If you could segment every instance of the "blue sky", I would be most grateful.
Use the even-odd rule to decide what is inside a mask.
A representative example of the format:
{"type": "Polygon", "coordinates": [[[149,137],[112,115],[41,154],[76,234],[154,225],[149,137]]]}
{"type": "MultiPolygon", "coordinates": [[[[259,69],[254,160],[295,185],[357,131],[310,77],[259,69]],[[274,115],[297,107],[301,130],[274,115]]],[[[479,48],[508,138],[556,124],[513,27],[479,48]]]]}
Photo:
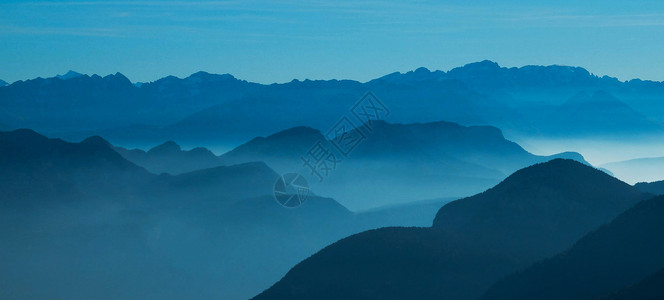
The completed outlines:
{"type": "Polygon", "coordinates": [[[664,81],[664,1],[499,1],[398,1],[272,1],[3,1],[0,5],[0,79],[11,81],[65,73],[69,69],[84,73],[107,74],[121,72],[134,81],[151,81],[167,75],[185,76],[200,70],[216,73],[230,73],[239,78],[263,83],[284,82],[294,79],[352,79],[364,81],[395,71],[406,71],[422,67],[445,70],[471,62],[490,59],[504,66],[543,65],[556,64],[582,66],[595,74],[614,76],[624,80],[634,78],[664,81]]]}

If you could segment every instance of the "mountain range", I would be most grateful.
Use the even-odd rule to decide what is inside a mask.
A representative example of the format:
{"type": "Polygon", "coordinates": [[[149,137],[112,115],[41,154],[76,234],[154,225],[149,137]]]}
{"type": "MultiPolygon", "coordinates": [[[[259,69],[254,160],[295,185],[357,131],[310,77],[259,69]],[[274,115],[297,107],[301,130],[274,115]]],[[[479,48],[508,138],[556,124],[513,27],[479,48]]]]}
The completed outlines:
{"type": "Polygon", "coordinates": [[[81,76],[83,76],[85,75],[80,73],[70,70],[69,71],[62,75],[56,75],[56,78],[63,80],[66,80],[74,78],[81,76]]]}
{"type": "Polygon", "coordinates": [[[334,147],[334,139],[313,128],[300,126],[275,133],[265,137],[257,137],[219,156],[204,148],[200,147],[185,151],[171,140],[146,151],[115,146],[114,150],[127,160],[156,174],[166,173],[174,175],[201,169],[263,161],[278,174],[295,173],[303,174],[316,193],[334,198],[353,211],[357,211],[422,200],[459,197],[479,192],[492,186],[517,169],[554,158],[569,158],[588,164],[580,154],[572,152],[561,153],[553,156],[539,156],[531,154],[515,143],[505,139],[500,130],[490,126],[464,126],[449,122],[441,122],[406,124],[393,124],[380,120],[372,122],[372,133],[368,134],[362,132],[363,128],[355,129],[348,134],[364,137],[348,156],[334,147]],[[307,167],[302,159],[310,159],[310,152],[317,144],[335,158],[328,161],[331,170],[324,171],[307,167]]]}
{"type": "MultiPolygon", "coordinates": [[[[302,168],[300,157],[318,140],[333,148],[334,139],[311,127],[298,127],[254,139],[219,157],[202,148],[184,151],[171,140],[147,151],[117,147],[97,135],[76,143],[46,137],[28,129],[0,133],[0,233],[5,246],[0,252],[0,264],[7,266],[0,274],[0,297],[129,298],[156,296],[163,298],[248,298],[267,288],[257,299],[297,298],[437,298],[476,299],[502,278],[576,246],[575,242],[650,195],[588,165],[578,153],[560,154],[575,160],[536,156],[504,138],[499,129],[488,126],[465,126],[448,122],[401,124],[373,121],[371,133],[339,163],[338,169],[321,183],[310,180],[312,189],[305,203],[295,210],[279,206],[271,195],[279,174],[302,168]],[[496,183],[505,172],[525,166],[485,192],[461,199],[423,196],[444,194],[440,191],[419,194],[411,189],[437,187],[448,183],[416,179],[403,186],[386,182],[406,181],[406,177],[464,173],[470,183],[483,174],[497,174],[496,183]],[[376,200],[329,198],[336,190],[366,189],[376,200]],[[404,193],[409,201],[395,206],[386,195],[404,193]],[[383,185],[349,175],[375,176],[383,185]],[[145,286],[154,287],[158,292],[146,291],[145,286]],[[433,227],[388,227],[393,226],[429,226],[433,227]],[[415,173],[402,172],[414,167],[415,173]],[[367,211],[354,212],[361,206],[367,211]]],[[[628,280],[601,291],[600,297],[633,293],[650,287],[658,269],[645,268],[628,280]]]]}
{"type": "Polygon", "coordinates": [[[184,173],[207,168],[221,166],[222,162],[216,155],[206,148],[199,147],[188,150],[182,150],[180,146],[172,141],[168,141],[160,145],[154,147],[147,151],[139,149],[128,149],[121,147],[114,147],[115,150],[124,158],[132,162],[145,168],[149,171],[156,174],[167,173],[173,175],[184,173]]]}
{"type": "Polygon", "coordinates": [[[494,185],[516,170],[536,163],[556,158],[571,158],[587,164],[579,153],[563,153],[552,156],[537,156],[528,152],[515,143],[505,139],[498,128],[487,126],[463,126],[449,122],[441,122],[406,124],[393,124],[382,121],[373,121],[371,134],[361,133],[362,127],[349,132],[349,136],[364,136],[348,156],[335,149],[333,140],[314,128],[296,127],[267,136],[255,138],[220,156],[220,160],[227,165],[261,160],[282,174],[292,172],[304,174],[316,192],[335,198],[347,207],[355,211],[393,204],[445,197],[457,197],[480,192],[494,185]],[[308,168],[302,161],[309,158],[308,153],[319,141],[324,149],[332,152],[338,163],[330,163],[332,170],[323,174],[308,168]]]}
{"type": "Polygon", "coordinates": [[[553,156],[537,156],[527,152],[517,144],[505,139],[497,128],[486,126],[474,126],[468,127],[448,122],[408,124],[391,124],[384,121],[374,121],[372,131],[346,158],[336,150],[335,166],[322,183],[301,161],[318,141],[329,151],[335,150],[331,141],[318,130],[306,127],[296,127],[264,137],[255,138],[220,156],[216,156],[207,149],[200,148],[184,151],[176,143],[169,141],[146,151],[135,149],[131,150],[114,146],[98,137],[87,139],[87,143],[95,140],[100,148],[115,150],[123,158],[156,174],[165,173],[175,175],[210,168],[263,162],[281,174],[296,172],[306,176],[312,187],[318,194],[331,196],[355,211],[420,200],[455,197],[479,192],[497,183],[515,170],[536,163],[560,157],[574,159],[587,164],[579,153],[563,153],[553,156]]]}
{"type": "MultiPolygon", "coordinates": [[[[502,67],[488,60],[444,71],[421,68],[405,73],[393,73],[365,82],[349,80],[307,80],[265,85],[238,79],[229,74],[195,73],[185,78],[169,76],[151,82],[135,83],[120,73],[103,76],[82,74],[74,71],[52,77],[0,83],[0,244],[0,298],[131,299],[486,299],[600,299],[661,298],[664,261],[664,240],[657,233],[663,229],[664,189],[658,157],[591,166],[584,157],[562,142],[555,152],[537,140],[610,140],[625,144],[664,136],[664,82],[599,77],[580,67],[550,66],[502,67]],[[275,192],[289,172],[298,174],[309,183],[296,190],[307,195],[299,207],[282,207],[275,192]]],[[[599,151],[618,152],[610,147],[599,151]]]]}
{"type": "Polygon", "coordinates": [[[0,133],[0,159],[3,165],[2,173],[4,179],[2,183],[3,204],[32,205],[32,199],[41,203],[45,201],[56,203],[61,202],[65,199],[91,200],[97,198],[103,199],[108,198],[128,204],[133,205],[128,197],[152,197],[161,199],[161,205],[169,202],[165,199],[181,197],[184,193],[191,198],[207,199],[212,197],[234,201],[273,193],[272,186],[278,175],[262,162],[252,162],[231,166],[225,166],[194,171],[176,176],[165,175],[157,176],[123,158],[110,143],[99,137],[91,137],[79,143],[70,143],[57,139],[49,139],[33,131],[25,129],[0,133]]]}
{"type": "Polygon", "coordinates": [[[448,203],[439,210],[431,228],[384,228],[353,235],[329,246],[292,268],[287,275],[269,289],[253,299],[402,299],[406,298],[429,299],[477,299],[494,282],[535,262],[565,250],[587,233],[605,224],[631,206],[648,197],[633,187],[593,168],[571,160],[557,159],[526,168],[515,173],[495,187],[477,195],[448,203]]]}
{"type": "Polygon", "coordinates": [[[348,80],[308,80],[266,85],[239,80],[228,74],[220,75],[199,72],[182,79],[171,76],[136,86],[120,73],[103,77],[83,75],[73,72],[57,77],[18,81],[0,88],[0,122],[11,128],[29,128],[69,140],[79,140],[90,135],[101,135],[116,144],[131,145],[142,143],[158,143],[169,140],[204,146],[232,146],[250,138],[298,126],[306,126],[325,131],[332,126],[368,91],[373,91],[385,106],[394,112],[388,121],[400,123],[430,122],[444,120],[467,125],[490,125],[499,127],[511,136],[546,137],[631,136],[635,134],[662,134],[664,107],[657,101],[664,90],[662,82],[634,80],[623,82],[611,77],[598,77],[581,68],[557,66],[527,66],[519,68],[504,68],[491,61],[482,61],[447,71],[432,71],[422,68],[406,73],[394,73],[364,83],[348,80]]]}
{"type": "Polygon", "coordinates": [[[635,184],[635,187],[645,192],[646,192],[657,195],[664,195],[664,180],[661,181],[649,182],[640,182],[635,184]]]}
{"type": "Polygon", "coordinates": [[[149,294],[171,299],[196,297],[246,298],[275,280],[293,264],[333,241],[365,227],[350,228],[354,215],[331,199],[311,196],[303,207],[293,211],[282,208],[271,196],[278,175],[262,162],[208,168],[174,176],[166,174],[156,175],[126,160],[106,141],[98,137],[89,138],[80,143],[70,143],[57,139],[49,139],[30,130],[0,132],[0,228],[4,248],[0,252],[0,264],[7,267],[0,271],[0,297],[125,298],[139,298],[147,295],[146,285],[159,287],[160,292],[149,294]],[[204,292],[180,288],[185,284],[193,287],[207,286],[204,292]],[[210,289],[210,279],[226,283],[210,289]],[[250,278],[252,283],[239,290],[237,285],[250,278]],[[244,267],[247,273],[231,271],[244,267]],[[270,247],[274,252],[258,251],[270,247]],[[272,255],[282,257],[275,262],[272,255]],[[254,275],[259,268],[261,276],[254,275]]]}
{"type": "MultiPolygon", "coordinates": [[[[245,299],[258,293],[283,276],[290,267],[331,243],[346,236],[366,230],[391,225],[410,226],[428,223],[423,217],[431,218],[439,207],[452,199],[440,199],[404,204],[397,207],[386,206],[363,213],[353,213],[334,199],[318,196],[313,189],[304,204],[296,209],[288,209],[278,205],[273,196],[273,187],[279,175],[263,162],[249,162],[233,165],[213,166],[175,175],[164,173],[157,175],[125,159],[119,152],[127,150],[112,145],[100,137],[90,137],[79,143],[48,138],[31,130],[24,129],[0,133],[0,223],[0,239],[5,246],[0,251],[0,265],[6,266],[0,273],[0,298],[24,297],[99,298],[139,298],[157,296],[166,299],[199,298],[245,299]],[[146,285],[159,291],[145,290],[146,285]]],[[[209,158],[207,151],[181,151],[174,143],[168,142],[142,154],[155,160],[155,166],[191,166],[199,160],[191,154],[203,153],[209,158]],[[159,164],[161,160],[172,164],[159,164]]]]}

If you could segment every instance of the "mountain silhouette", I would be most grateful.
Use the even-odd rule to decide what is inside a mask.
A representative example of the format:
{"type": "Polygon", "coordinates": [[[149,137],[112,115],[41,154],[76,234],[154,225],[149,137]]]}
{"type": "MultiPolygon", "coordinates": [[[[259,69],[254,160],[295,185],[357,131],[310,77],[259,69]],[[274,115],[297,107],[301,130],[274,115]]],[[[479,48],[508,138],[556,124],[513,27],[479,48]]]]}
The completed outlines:
{"type": "MultiPolygon", "coordinates": [[[[247,298],[270,286],[298,262],[343,237],[369,229],[395,224],[408,225],[419,224],[420,214],[433,215],[438,206],[431,203],[414,203],[407,206],[384,208],[369,215],[353,213],[333,199],[319,196],[312,190],[304,203],[295,209],[284,208],[276,202],[273,193],[278,174],[263,162],[251,162],[207,168],[175,175],[155,175],[123,158],[109,142],[98,136],[90,137],[79,143],[70,143],[57,139],[50,139],[31,130],[24,129],[0,133],[0,237],[4,246],[0,251],[0,265],[13,266],[0,271],[0,298],[25,297],[96,298],[113,297],[126,298],[157,295],[161,298],[247,298]],[[154,287],[160,291],[147,291],[144,286],[154,287]],[[182,289],[182,284],[196,289],[182,289]]],[[[168,142],[147,152],[166,156],[184,154],[175,143],[168,142]]]]}
{"type": "Polygon", "coordinates": [[[599,78],[590,74],[587,70],[579,67],[557,66],[526,66],[519,68],[502,68],[496,62],[485,60],[480,62],[470,63],[460,67],[454,68],[448,72],[436,71],[430,71],[424,68],[402,74],[395,73],[376,79],[398,83],[399,82],[457,80],[467,83],[475,88],[486,89],[492,89],[519,86],[518,87],[536,86],[543,87],[550,86],[554,87],[574,85],[579,86],[585,86],[595,84],[607,83],[614,84],[615,80],[608,78],[599,78]]]}
{"type": "Polygon", "coordinates": [[[30,128],[43,132],[95,130],[118,124],[138,121],[131,111],[137,99],[139,92],[124,75],[118,73],[104,77],[83,75],[74,77],[64,80],[56,77],[44,79],[40,78],[24,81],[19,81],[4,87],[0,91],[0,98],[7,109],[2,121],[16,128],[30,128]]]}
{"type": "Polygon", "coordinates": [[[126,159],[145,168],[149,171],[156,174],[167,173],[173,175],[219,166],[223,164],[220,159],[209,150],[201,147],[194,148],[190,150],[182,150],[180,146],[173,141],[169,141],[145,151],[138,149],[128,149],[121,147],[115,147],[115,150],[119,153],[126,159]]]}
{"type": "Polygon", "coordinates": [[[504,248],[506,252],[515,253],[515,259],[533,260],[537,257],[549,256],[562,251],[587,232],[610,221],[616,216],[644,198],[641,192],[625,183],[603,172],[571,160],[556,159],[549,162],[532,166],[518,171],[496,186],[478,195],[449,203],[440,209],[433,223],[433,227],[437,227],[490,244],[493,249],[504,248]],[[501,235],[510,232],[509,238],[501,235]]]}
{"type": "Polygon", "coordinates": [[[266,136],[276,131],[300,126],[304,126],[321,129],[332,126],[353,104],[366,91],[359,82],[351,81],[307,81],[292,81],[288,83],[267,85],[252,85],[248,88],[236,89],[237,95],[223,98],[225,102],[204,108],[172,124],[165,130],[180,135],[187,135],[202,140],[210,138],[210,131],[216,132],[214,137],[237,141],[242,141],[255,136],[266,136]]]}
{"type": "MultiPolygon", "coordinates": [[[[571,152],[563,153],[552,156],[537,156],[529,153],[519,145],[506,139],[499,128],[491,126],[463,126],[455,123],[442,121],[426,123],[402,124],[391,124],[384,121],[372,121],[372,134],[368,134],[366,143],[362,143],[353,154],[361,158],[398,158],[403,155],[418,157],[425,160],[436,161],[436,157],[451,158],[498,171],[504,174],[509,174],[525,166],[555,158],[571,158],[587,164],[580,154],[571,152]]],[[[455,172],[464,173],[460,169],[455,172]]]]}
{"type": "Polygon", "coordinates": [[[432,228],[384,228],[353,235],[329,246],[292,268],[286,276],[254,299],[402,299],[406,298],[429,299],[451,298],[456,299],[473,299],[478,297],[494,282],[502,277],[571,246],[574,241],[613,218],[645,196],[634,188],[596,169],[571,160],[556,159],[520,170],[492,189],[472,197],[451,202],[439,210],[432,228]]]}
{"type": "Polygon", "coordinates": [[[327,137],[317,130],[309,127],[296,127],[265,137],[255,138],[219,157],[226,164],[234,164],[252,161],[263,161],[280,173],[296,172],[306,176],[314,189],[320,193],[335,198],[354,211],[410,201],[472,194],[483,190],[495,184],[517,169],[557,157],[571,158],[587,163],[579,153],[563,153],[553,156],[537,156],[528,152],[515,143],[506,140],[498,128],[487,126],[463,126],[449,122],[441,122],[406,124],[393,124],[382,121],[372,121],[372,133],[364,133],[362,127],[348,133],[352,136],[364,137],[348,156],[334,149],[333,137],[327,137]],[[313,172],[304,165],[303,160],[316,144],[332,152],[339,164],[324,177],[313,172]]]}
{"type": "Polygon", "coordinates": [[[2,164],[2,179],[3,205],[27,205],[56,204],[60,202],[102,200],[125,202],[137,198],[161,198],[161,204],[168,203],[167,199],[207,199],[211,198],[237,200],[271,194],[274,182],[279,176],[263,163],[254,162],[208,169],[186,173],[176,176],[158,176],[126,160],[114,150],[112,145],[100,137],[91,137],[79,143],[70,143],[57,139],[49,139],[31,130],[22,129],[9,132],[0,132],[0,160],[2,164]]]}
{"type": "Polygon", "coordinates": [[[664,269],[660,269],[659,271],[636,284],[613,294],[601,299],[611,299],[615,300],[622,299],[645,299],[649,300],[664,299],[664,269]]]}
{"type": "Polygon", "coordinates": [[[615,83],[610,79],[600,78],[593,76],[586,70],[580,67],[558,66],[526,66],[519,68],[502,68],[497,63],[485,60],[486,61],[468,64],[463,67],[455,68],[446,73],[448,77],[464,81],[470,83],[475,87],[480,88],[493,88],[511,86],[551,86],[556,87],[570,85],[585,86],[603,81],[608,81],[608,83],[615,83]]]}
{"type": "Polygon", "coordinates": [[[62,75],[58,75],[55,77],[64,80],[71,79],[76,77],[83,76],[83,74],[70,70],[68,72],[62,75]]]}
{"type": "Polygon", "coordinates": [[[546,136],[556,136],[571,132],[584,136],[606,136],[622,134],[640,134],[646,132],[656,132],[661,131],[662,125],[651,121],[648,117],[637,111],[607,92],[601,90],[590,94],[583,92],[576,94],[560,105],[536,105],[526,110],[530,125],[535,128],[539,134],[546,136]]]}
{"type": "Polygon", "coordinates": [[[0,268],[0,298],[124,299],[129,298],[220,299],[404,299],[550,298],[561,299],[661,297],[664,244],[660,236],[664,198],[651,195],[664,193],[663,178],[638,177],[658,173],[658,157],[605,165],[621,179],[628,175],[644,182],[631,186],[590,166],[578,152],[567,152],[549,156],[534,155],[510,140],[530,142],[539,139],[607,139],[625,141],[664,133],[664,82],[628,80],[597,76],[583,68],[557,65],[506,68],[493,61],[482,61],[445,71],[420,68],[404,73],[395,72],[366,82],[347,80],[293,80],[285,83],[261,84],[239,79],[232,75],[197,72],[183,78],[168,76],[151,82],[135,83],[121,73],[99,76],[69,71],[62,75],[6,83],[0,80],[0,268]],[[300,173],[308,182],[305,201],[295,208],[281,206],[275,193],[281,174],[300,173]],[[369,90],[391,114],[369,123],[355,115],[369,90]],[[335,155],[331,172],[306,168],[316,144],[335,155]],[[347,153],[341,153],[334,124],[349,122],[348,133],[363,139],[347,153]],[[234,149],[218,157],[206,149],[234,149]],[[184,151],[180,145],[198,145],[202,147],[184,151]],[[149,150],[131,148],[157,144],[149,150]],[[623,168],[637,169],[630,175],[623,168]]]}
{"type": "Polygon", "coordinates": [[[199,71],[185,78],[170,76],[136,86],[120,73],[103,77],[96,75],[76,75],[18,81],[0,88],[0,101],[5,108],[0,115],[0,121],[13,128],[30,128],[69,140],[78,140],[91,135],[101,135],[115,143],[156,143],[170,140],[206,146],[214,142],[232,144],[257,136],[265,136],[275,131],[300,126],[307,126],[324,131],[335,124],[369,90],[373,91],[387,107],[398,113],[391,116],[391,122],[409,123],[445,120],[466,125],[492,125],[503,129],[511,135],[545,137],[629,136],[633,133],[652,134],[661,133],[664,120],[664,105],[653,105],[664,90],[662,82],[634,80],[622,82],[614,78],[595,76],[583,68],[560,66],[527,66],[519,68],[503,68],[494,62],[484,61],[445,71],[431,71],[421,68],[405,73],[393,73],[365,83],[348,80],[308,80],[266,85],[240,80],[228,74],[218,75],[199,71]],[[567,101],[583,94],[590,95],[590,102],[580,103],[567,101]],[[598,96],[606,101],[594,101],[598,96]]]}
{"type": "MultiPolygon", "coordinates": [[[[322,129],[332,125],[368,90],[374,91],[385,105],[400,114],[394,115],[392,121],[407,123],[446,120],[463,124],[481,124],[497,126],[519,136],[583,136],[662,132],[661,117],[657,123],[649,120],[657,118],[643,99],[656,98],[656,92],[635,83],[632,92],[627,93],[625,87],[633,83],[622,83],[614,79],[597,77],[580,68],[553,66],[546,67],[500,68],[495,63],[485,62],[454,69],[447,73],[440,71],[429,71],[423,68],[404,74],[393,74],[362,84],[350,81],[299,81],[269,86],[259,92],[203,110],[184,119],[167,129],[172,132],[203,134],[212,128],[217,132],[226,132],[227,138],[237,139],[238,135],[230,136],[230,132],[246,131],[256,135],[265,135],[276,128],[286,128],[302,125],[322,129]],[[594,96],[586,103],[567,103],[569,99],[586,92],[594,96]],[[262,122],[251,122],[237,116],[252,115],[262,122]],[[499,77],[495,73],[518,74],[499,77]],[[632,110],[631,103],[638,105],[639,111],[632,110]],[[617,101],[614,93],[627,102],[617,101]],[[486,86],[496,86],[487,91],[486,86]]],[[[664,85],[656,82],[655,90],[664,91],[664,85]]]]}
{"type": "MultiPolygon", "coordinates": [[[[509,276],[492,286],[482,299],[525,299],[534,297],[540,299],[593,299],[615,292],[636,284],[658,271],[664,264],[664,240],[659,233],[664,229],[664,222],[661,217],[664,212],[664,197],[660,196],[642,202],[618,216],[610,223],[586,235],[565,252],[538,263],[521,272],[509,276]]],[[[645,294],[651,292],[644,289],[645,294]]],[[[644,284],[649,284],[647,280],[644,284]]]]}
{"type": "Polygon", "coordinates": [[[642,182],[635,184],[635,187],[642,191],[653,194],[658,195],[663,195],[664,193],[664,181],[658,181],[654,182],[649,182],[651,183],[642,182]]]}
{"type": "MultiPolygon", "coordinates": [[[[264,161],[277,170],[283,173],[288,172],[294,172],[300,169],[301,163],[300,157],[304,155],[317,141],[326,142],[325,137],[318,130],[308,127],[294,127],[270,135],[266,137],[256,137],[245,143],[220,156],[221,161],[225,164],[233,164],[250,161],[264,161]]],[[[329,143],[325,143],[326,147],[330,147],[329,143]]]]}
{"type": "Polygon", "coordinates": [[[109,147],[106,141],[98,137],[89,138],[78,144],[68,143],[58,139],[49,139],[27,128],[8,132],[0,132],[0,159],[2,166],[2,205],[17,206],[28,206],[47,205],[54,201],[69,201],[80,200],[86,194],[100,195],[112,191],[118,191],[131,192],[132,188],[153,181],[153,176],[144,169],[125,160],[109,147]]]}

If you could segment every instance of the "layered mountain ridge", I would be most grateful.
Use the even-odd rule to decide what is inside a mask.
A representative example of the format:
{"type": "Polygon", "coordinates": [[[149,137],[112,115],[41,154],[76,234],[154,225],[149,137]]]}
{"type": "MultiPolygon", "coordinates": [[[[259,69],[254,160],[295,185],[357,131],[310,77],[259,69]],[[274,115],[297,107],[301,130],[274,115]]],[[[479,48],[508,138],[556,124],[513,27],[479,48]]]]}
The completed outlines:
{"type": "Polygon", "coordinates": [[[627,135],[637,132],[648,134],[661,134],[664,108],[656,103],[664,88],[664,83],[635,80],[621,82],[614,78],[594,76],[583,68],[559,66],[527,66],[519,68],[503,68],[493,62],[485,61],[445,71],[429,71],[423,68],[408,73],[395,73],[364,83],[348,80],[309,80],[267,85],[240,80],[228,74],[219,75],[197,72],[185,78],[171,76],[136,86],[120,73],[104,76],[70,73],[57,77],[18,81],[0,88],[0,102],[6,107],[0,114],[0,122],[11,128],[31,128],[71,140],[78,140],[89,135],[101,135],[117,144],[131,144],[139,141],[154,143],[166,140],[186,140],[189,144],[210,145],[215,142],[229,144],[297,126],[308,126],[324,131],[338,120],[368,91],[373,91],[385,105],[396,112],[389,121],[407,123],[446,120],[466,125],[493,125],[520,136],[558,136],[627,135]],[[619,100],[604,110],[595,110],[604,107],[592,101],[583,105],[569,106],[568,101],[581,93],[619,100]],[[623,131],[615,133],[607,129],[608,124],[623,131]],[[573,117],[576,111],[584,118],[573,117]]]}
{"type": "Polygon", "coordinates": [[[492,189],[474,196],[448,203],[440,209],[432,228],[385,228],[364,232],[344,239],[327,247],[294,267],[283,279],[253,299],[340,299],[401,299],[411,297],[422,299],[476,299],[494,282],[507,275],[567,248],[584,235],[610,221],[632,205],[648,197],[633,187],[593,168],[571,160],[556,159],[520,170],[492,189]]]}

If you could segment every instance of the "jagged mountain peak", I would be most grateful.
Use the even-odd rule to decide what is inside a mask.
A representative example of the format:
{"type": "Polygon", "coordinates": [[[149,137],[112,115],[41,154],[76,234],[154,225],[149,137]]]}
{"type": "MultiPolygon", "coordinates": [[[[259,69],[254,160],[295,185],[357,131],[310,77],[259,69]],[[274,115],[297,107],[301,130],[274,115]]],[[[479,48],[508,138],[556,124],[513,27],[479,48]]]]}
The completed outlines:
{"type": "Polygon", "coordinates": [[[182,151],[181,147],[176,143],[173,141],[167,141],[160,145],[154,147],[147,152],[150,154],[163,154],[174,153],[182,151]]]}
{"type": "Polygon", "coordinates": [[[99,136],[91,136],[93,137],[89,137],[82,141],[81,144],[97,145],[101,145],[109,147],[114,147],[108,141],[103,138],[99,136]]]}
{"type": "Polygon", "coordinates": [[[221,74],[214,74],[204,71],[199,71],[192,74],[186,78],[184,79],[201,79],[205,80],[209,79],[230,80],[238,80],[232,75],[227,73],[221,74]]]}
{"type": "Polygon", "coordinates": [[[72,70],[70,70],[65,73],[66,74],[61,75],[57,75],[56,77],[63,80],[66,80],[82,76],[85,76],[85,74],[79,73],[72,70]]]}

